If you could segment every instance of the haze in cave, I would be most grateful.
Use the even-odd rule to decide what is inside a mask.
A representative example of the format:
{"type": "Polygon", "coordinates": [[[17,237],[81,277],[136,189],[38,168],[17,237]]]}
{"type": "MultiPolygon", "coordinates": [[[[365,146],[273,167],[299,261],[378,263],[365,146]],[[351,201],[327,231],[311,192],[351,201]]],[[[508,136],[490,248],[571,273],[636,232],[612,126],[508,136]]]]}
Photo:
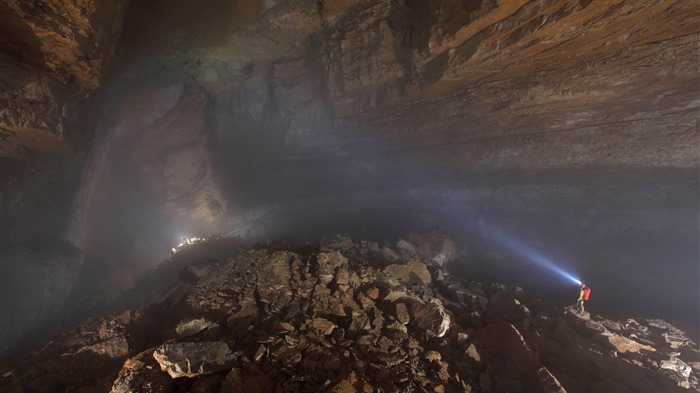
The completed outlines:
{"type": "MultiPolygon", "coordinates": [[[[141,324],[120,319],[130,347],[114,354],[87,383],[57,372],[55,380],[29,387],[29,375],[53,370],[56,337],[88,322],[164,300],[184,286],[183,298],[192,299],[205,282],[237,293],[244,286],[215,280],[210,269],[250,262],[260,289],[283,252],[293,275],[297,258],[319,282],[371,315],[356,297],[378,287],[377,309],[419,332],[421,349],[442,354],[424,361],[448,370],[427,382],[372,374],[333,370],[328,384],[309,385],[320,391],[481,391],[645,392],[698,390],[700,318],[700,142],[698,131],[700,6],[693,1],[455,0],[269,0],[1,1],[0,11],[1,317],[0,355],[4,358],[2,386],[13,391],[118,391],[116,379],[125,361],[166,342],[176,336],[137,338],[141,324]],[[613,383],[601,370],[591,371],[563,355],[572,346],[542,320],[543,316],[573,329],[584,338],[570,341],[592,352],[627,354],[618,360],[633,371],[613,383]],[[530,371],[509,375],[490,334],[509,334],[512,325],[534,353],[530,371]],[[656,340],[629,319],[672,337],[671,330],[642,322],[662,320],[685,335],[683,343],[664,353],[656,340]],[[442,339],[422,318],[424,304],[439,299],[452,326],[442,339]],[[364,268],[383,273],[348,289],[336,280],[340,270],[360,275],[364,268]],[[446,349],[473,345],[485,359],[463,365],[446,349]],[[581,280],[594,289],[584,314],[572,314],[581,280]],[[343,256],[328,280],[322,277],[326,252],[343,256]],[[32,370],[18,360],[41,348],[39,367],[32,370]],[[395,290],[397,284],[412,295],[380,303],[395,290]],[[556,337],[560,351],[536,340],[535,336],[556,337]],[[629,384],[635,366],[650,383],[629,384]],[[608,336],[637,341],[632,352],[608,336]],[[398,268],[424,278],[418,281],[394,274],[398,268]],[[466,300],[458,287],[488,301],[466,300]],[[529,311],[512,311],[512,300],[529,311]]],[[[185,380],[166,373],[137,378],[168,381],[160,391],[251,391],[296,391],[254,382],[245,362],[185,380]]],[[[164,315],[208,319],[210,325],[180,343],[220,342],[242,337],[228,317],[201,302],[182,312],[160,305],[149,318],[180,326],[164,315]]],[[[348,316],[329,316],[313,307],[286,322],[304,319],[310,335],[327,327],[320,317],[347,333],[356,307],[346,304],[348,316]]],[[[293,313],[269,302],[260,308],[255,328],[265,330],[270,319],[293,313]]],[[[255,368],[273,381],[274,345],[268,343],[255,368]]],[[[400,366],[383,364],[363,350],[358,358],[388,372],[400,366]]],[[[237,348],[253,360],[260,348],[237,348]]],[[[306,287],[291,283],[290,295],[306,287]]],[[[309,302],[324,303],[316,291],[309,302]]]]}

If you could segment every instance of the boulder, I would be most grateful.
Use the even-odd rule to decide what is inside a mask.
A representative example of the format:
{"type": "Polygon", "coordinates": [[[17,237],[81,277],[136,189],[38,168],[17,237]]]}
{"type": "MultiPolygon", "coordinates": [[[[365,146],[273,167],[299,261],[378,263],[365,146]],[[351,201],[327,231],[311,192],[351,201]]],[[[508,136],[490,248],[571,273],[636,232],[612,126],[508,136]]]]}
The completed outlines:
{"type": "Polygon", "coordinates": [[[413,244],[407,241],[400,239],[396,244],[397,253],[402,261],[409,262],[414,261],[420,259],[420,258],[413,244]]]}
{"type": "Polygon", "coordinates": [[[411,285],[415,284],[420,285],[429,285],[432,281],[430,273],[424,263],[416,261],[412,261],[405,265],[394,264],[386,267],[384,271],[387,275],[406,285],[411,285]]]}
{"type": "Polygon", "coordinates": [[[170,391],[174,381],[158,369],[158,363],[153,356],[154,349],[152,348],[136,355],[126,360],[113,383],[110,393],[126,393],[137,392],[152,393],[160,393],[170,391]]]}
{"type": "Polygon", "coordinates": [[[227,344],[223,342],[199,342],[197,343],[182,343],[164,344],[154,350],[153,356],[159,364],[162,371],[166,371],[172,378],[177,378],[186,377],[191,378],[232,368],[235,364],[236,360],[227,344]]]}
{"type": "Polygon", "coordinates": [[[457,256],[457,251],[456,246],[452,240],[446,237],[440,236],[422,236],[413,234],[408,238],[414,246],[415,244],[415,249],[421,259],[441,268],[443,268],[457,256]]]}
{"type": "Polygon", "coordinates": [[[96,353],[96,354],[118,359],[126,357],[130,353],[130,349],[126,336],[120,335],[98,343],[80,348],[77,352],[88,351],[96,353]]]}
{"type": "Polygon", "coordinates": [[[326,336],[332,333],[335,328],[337,328],[337,325],[324,318],[314,318],[308,322],[308,328],[312,333],[317,334],[322,336],[326,336]]]}
{"type": "Polygon", "coordinates": [[[443,337],[450,327],[451,323],[450,316],[446,313],[441,301],[437,299],[431,299],[431,301],[423,304],[415,303],[411,304],[411,312],[410,319],[412,325],[420,329],[424,330],[430,335],[434,337],[443,337]]]}
{"type": "Polygon", "coordinates": [[[662,360],[660,364],[660,368],[674,371],[681,377],[685,379],[689,378],[691,374],[692,370],[691,366],[679,359],[675,357],[671,357],[671,359],[667,360],[662,360]]]}
{"type": "Polygon", "coordinates": [[[607,337],[608,342],[620,353],[632,352],[639,353],[640,350],[644,350],[653,352],[657,351],[652,347],[645,345],[641,344],[635,341],[619,335],[614,334],[607,337]]]}
{"type": "Polygon", "coordinates": [[[395,308],[396,306],[396,317],[399,322],[405,325],[406,324],[410,322],[410,318],[407,307],[404,303],[396,303],[395,308]]]}
{"type": "Polygon", "coordinates": [[[265,304],[273,311],[279,311],[289,303],[292,293],[290,287],[291,272],[290,267],[290,254],[283,252],[278,252],[272,255],[268,263],[262,266],[258,274],[256,289],[259,301],[265,304]]]}
{"type": "Polygon", "coordinates": [[[203,318],[197,318],[195,319],[190,319],[181,321],[176,327],[176,333],[181,337],[186,337],[194,335],[210,327],[214,323],[203,318]]]}

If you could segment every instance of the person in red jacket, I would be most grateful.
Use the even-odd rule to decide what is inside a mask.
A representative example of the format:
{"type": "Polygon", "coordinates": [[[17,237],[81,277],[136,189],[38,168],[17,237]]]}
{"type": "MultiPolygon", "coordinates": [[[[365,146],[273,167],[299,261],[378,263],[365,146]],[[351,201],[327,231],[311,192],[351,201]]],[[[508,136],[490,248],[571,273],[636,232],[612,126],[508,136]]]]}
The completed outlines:
{"type": "Polygon", "coordinates": [[[579,296],[576,307],[582,312],[584,311],[584,304],[589,298],[591,290],[589,287],[587,287],[585,283],[581,283],[580,286],[579,296]]]}

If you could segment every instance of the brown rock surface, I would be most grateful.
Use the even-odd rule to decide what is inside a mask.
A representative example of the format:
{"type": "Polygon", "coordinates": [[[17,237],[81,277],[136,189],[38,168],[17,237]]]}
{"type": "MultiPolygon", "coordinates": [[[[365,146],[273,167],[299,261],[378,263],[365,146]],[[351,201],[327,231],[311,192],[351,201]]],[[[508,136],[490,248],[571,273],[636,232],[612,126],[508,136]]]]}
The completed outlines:
{"type": "Polygon", "coordinates": [[[153,353],[153,356],[159,364],[162,371],[166,371],[172,378],[186,377],[190,378],[219,371],[231,369],[234,363],[234,358],[227,344],[223,342],[200,342],[196,343],[185,343],[165,344],[155,349],[153,353]]]}
{"type": "Polygon", "coordinates": [[[386,267],[384,271],[387,275],[406,285],[414,284],[423,285],[429,285],[432,280],[431,276],[425,264],[416,260],[405,265],[391,265],[386,267]]]}
{"type": "MultiPolygon", "coordinates": [[[[0,74],[0,156],[3,163],[3,187],[13,186],[9,189],[15,192],[26,191],[27,186],[15,191],[17,185],[8,180],[21,181],[29,174],[37,171],[69,176],[76,174],[63,171],[75,170],[70,155],[76,155],[66,139],[86,138],[92,131],[84,128],[87,119],[85,109],[86,99],[101,83],[107,69],[111,64],[119,35],[126,2],[119,0],[98,1],[82,0],[32,2],[8,0],[0,3],[0,61],[4,65],[0,74]]],[[[39,197],[29,193],[32,199],[39,197]]]]}
{"type": "MultiPolygon", "coordinates": [[[[700,387],[700,382],[686,360],[699,356],[696,345],[672,325],[660,320],[614,321],[595,316],[585,320],[571,308],[562,309],[537,301],[522,304],[532,310],[529,324],[514,325],[501,319],[477,327],[460,321],[459,315],[475,308],[467,303],[438,300],[449,295],[446,287],[417,285],[409,289],[382,274],[380,269],[387,261],[366,262],[362,246],[346,248],[335,265],[363,277],[358,291],[341,293],[341,289],[321,283],[321,276],[305,275],[327,262],[329,254],[307,244],[298,252],[262,249],[241,250],[194,283],[173,283],[173,288],[163,288],[160,301],[116,316],[92,320],[57,338],[40,351],[0,365],[2,391],[19,392],[28,387],[42,392],[63,387],[118,392],[138,391],[157,392],[200,391],[212,392],[321,391],[346,392],[354,391],[487,392],[577,392],[622,391],[625,385],[637,392],[681,392],[700,387]],[[410,303],[410,319],[404,326],[402,318],[394,315],[403,303],[379,296],[363,312],[357,300],[364,295],[362,288],[405,294],[401,298],[410,303]],[[607,331],[612,334],[643,342],[655,351],[615,351],[598,340],[590,332],[607,331]],[[273,287],[286,291],[286,303],[257,301],[260,291],[273,287]],[[434,331],[448,312],[457,316],[445,326],[445,335],[434,331]],[[346,296],[347,315],[336,314],[336,301],[346,296]],[[561,329],[568,328],[570,333],[560,345],[554,344],[561,329]],[[280,276],[277,286],[269,284],[280,276]],[[129,345],[114,346],[118,341],[129,345]]],[[[485,296],[514,296],[504,284],[482,285],[442,273],[453,286],[486,288],[485,296]]],[[[162,266],[148,278],[153,281],[171,273],[162,266]]]]}

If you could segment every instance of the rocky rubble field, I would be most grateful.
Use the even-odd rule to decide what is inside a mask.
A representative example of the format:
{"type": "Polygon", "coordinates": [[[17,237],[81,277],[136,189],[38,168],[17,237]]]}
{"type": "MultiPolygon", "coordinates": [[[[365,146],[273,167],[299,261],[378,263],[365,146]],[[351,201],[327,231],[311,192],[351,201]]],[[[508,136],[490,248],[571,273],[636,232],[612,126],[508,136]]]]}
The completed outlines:
{"type": "MultiPolygon", "coordinates": [[[[413,236],[389,248],[370,242],[353,243],[347,236],[326,236],[320,244],[280,245],[242,249],[226,261],[202,259],[177,267],[178,280],[147,305],[102,318],[93,319],[61,335],[38,351],[0,364],[0,389],[4,392],[334,392],[592,392],[607,393],[700,391],[700,360],[697,345],[675,327],[661,320],[637,319],[614,321],[526,299],[521,288],[466,280],[447,273],[443,268],[454,256],[455,245],[446,238],[413,236]]],[[[156,289],[159,277],[174,269],[172,261],[146,277],[156,289]]]]}

